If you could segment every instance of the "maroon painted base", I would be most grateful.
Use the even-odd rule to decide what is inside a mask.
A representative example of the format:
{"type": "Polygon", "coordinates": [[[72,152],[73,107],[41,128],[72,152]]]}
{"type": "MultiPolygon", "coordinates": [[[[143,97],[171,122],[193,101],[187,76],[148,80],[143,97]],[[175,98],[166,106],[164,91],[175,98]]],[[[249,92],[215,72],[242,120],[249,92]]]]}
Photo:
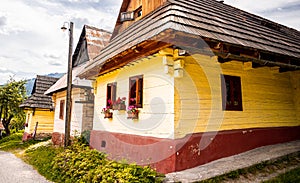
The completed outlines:
{"type": "Polygon", "coordinates": [[[250,129],[238,130],[204,133],[200,133],[189,135],[181,139],[171,140],[173,139],[161,139],[157,138],[107,132],[99,131],[92,131],[91,134],[90,143],[91,147],[107,153],[111,159],[120,160],[125,159],[130,162],[134,162],[140,165],[150,165],[158,171],[162,173],[168,173],[183,170],[207,163],[217,159],[237,154],[262,146],[291,141],[300,139],[300,126],[298,127],[264,128],[262,129],[250,129]]]}
{"type": "MultiPolygon", "coordinates": [[[[35,137],[36,140],[39,140],[47,138],[52,136],[52,134],[50,133],[37,133],[35,137]]],[[[33,139],[33,134],[30,134],[26,132],[24,132],[23,135],[22,140],[23,142],[26,141],[33,139]]]]}
{"type": "Polygon", "coordinates": [[[23,133],[22,141],[24,142],[29,140],[32,139],[32,135],[26,132],[23,133]]]}
{"type": "Polygon", "coordinates": [[[61,133],[55,132],[53,133],[52,134],[52,141],[54,145],[64,146],[62,145],[64,145],[64,141],[65,135],[61,133]]]}

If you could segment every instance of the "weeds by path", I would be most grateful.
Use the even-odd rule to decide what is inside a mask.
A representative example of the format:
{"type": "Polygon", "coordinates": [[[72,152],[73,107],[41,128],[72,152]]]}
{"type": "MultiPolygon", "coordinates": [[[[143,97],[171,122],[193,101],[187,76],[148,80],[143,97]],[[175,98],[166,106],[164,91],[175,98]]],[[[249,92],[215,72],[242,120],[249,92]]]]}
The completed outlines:
{"type": "Polygon", "coordinates": [[[300,182],[300,167],[296,168],[292,170],[285,173],[281,174],[278,176],[270,180],[263,182],[266,183],[295,183],[300,182]]]}
{"type": "MultiPolygon", "coordinates": [[[[300,152],[296,153],[284,156],[275,160],[265,161],[247,168],[239,169],[220,176],[219,176],[202,181],[199,183],[203,183],[238,182],[259,182],[270,179],[278,175],[278,172],[283,172],[288,171],[289,173],[291,168],[297,168],[291,171],[291,173],[283,174],[282,177],[273,180],[273,182],[294,182],[293,180],[298,180],[300,179],[300,152]],[[287,180],[292,179],[289,181],[287,180]]],[[[296,182],[300,182],[300,181],[296,181],[296,182]]]]}

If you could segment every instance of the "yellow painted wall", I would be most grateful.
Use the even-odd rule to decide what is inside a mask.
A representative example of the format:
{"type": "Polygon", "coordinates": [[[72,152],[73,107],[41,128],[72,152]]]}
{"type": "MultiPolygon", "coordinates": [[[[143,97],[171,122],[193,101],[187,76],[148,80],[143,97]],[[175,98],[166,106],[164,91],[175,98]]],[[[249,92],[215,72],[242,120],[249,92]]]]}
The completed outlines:
{"type": "Polygon", "coordinates": [[[221,64],[217,61],[217,57],[213,57],[201,55],[193,55],[184,58],[183,77],[176,77],[174,70],[176,63],[173,67],[172,59],[164,62],[163,55],[168,55],[172,52],[164,51],[149,59],[143,59],[130,65],[105,75],[98,77],[95,83],[95,104],[93,129],[113,132],[165,138],[180,138],[192,133],[254,128],[300,126],[300,72],[291,72],[279,73],[278,68],[263,67],[259,68],[253,68],[246,64],[237,61],[233,61],[221,64]],[[108,83],[117,82],[117,97],[127,97],[126,106],[128,106],[129,84],[129,77],[144,74],[144,99],[143,103],[144,107],[140,111],[140,116],[139,120],[135,121],[128,119],[125,111],[113,111],[113,119],[104,119],[104,114],[101,114],[101,110],[106,104],[106,87],[108,83]],[[224,111],[222,107],[221,75],[229,75],[241,77],[243,111],[224,111]],[[160,120],[159,124],[152,128],[145,130],[144,124],[155,124],[160,120]],[[166,74],[166,65],[169,65],[169,72],[166,74]],[[153,102],[155,98],[158,102],[153,102]]]}
{"type": "Polygon", "coordinates": [[[175,136],[178,138],[194,132],[199,132],[225,130],[267,127],[296,126],[300,125],[299,114],[299,73],[290,74],[289,72],[284,73],[280,73],[272,68],[266,67],[248,70],[244,67],[242,62],[237,62],[233,61],[222,64],[217,63],[217,57],[213,57],[197,55],[185,58],[184,77],[175,79],[175,136]],[[241,77],[242,89],[243,111],[222,111],[221,84],[221,74],[236,76],[241,77]],[[295,85],[297,89],[293,89],[295,85]]]}
{"type": "Polygon", "coordinates": [[[299,122],[300,120],[300,71],[295,71],[290,73],[292,89],[293,89],[294,101],[296,109],[297,119],[299,122]]]}
{"type": "Polygon", "coordinates": [[[33,125],[33,123],[31,123],[31,121],[33,110],[31,109],[25,109],[24,111],[26,115],[26,122],[24,122],[28,124],[28,127],[25,127],[25,132],[30,133],[31,125],[33,125]]]}
{"type": "Polygon", "coordinates": [[[38,133],[51,133],[53,132],[54,118],[54,112],[49,110],[39,109],[35,109],[35,111],[34,113],[32,109],[28,109],[30,110],[25,110],[26,116],[27,114],[26,121],[28,123],[28,127],[24,128],[27,133],[33,133],[36,125],[36,122],[38,122],[37,134],[38,133]],[[29,120],[28,118],[29,116],[29,120]]]}
{"type": "Polygon", "coordinates": [[[143,59],[143,61],[139,61],[117,71],[115,71],[97,78],[97,86],[95,96],[95,106],[93,130],[101,130],[120,133],[167,138],[174,138],[174,90],[173,92],[174,84],[174,78],[167,74],[164,74],[164,68],[162,62],[162,57],[159,56],[148,59],[143,59]],[[126,105],[128,108],[129,86],[129,77],[136,76],[138,75],[143,75],[144,86],[143,89],[143,108],[140,109],[138,120],[127,119],[127,115],[126,111],[119,111],[115,110],[113,113],[113,119],[104,119],[104,115],[101,111],[106,105],[107,83],[117,82],[117,97],[126,97],[126,105]]]}

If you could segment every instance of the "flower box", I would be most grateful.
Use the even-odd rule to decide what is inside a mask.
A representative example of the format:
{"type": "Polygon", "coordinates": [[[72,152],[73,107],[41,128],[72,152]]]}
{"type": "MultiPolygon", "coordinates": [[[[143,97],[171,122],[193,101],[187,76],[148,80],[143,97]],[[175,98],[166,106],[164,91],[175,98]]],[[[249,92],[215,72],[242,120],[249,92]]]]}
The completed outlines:
{"type": "Polygon", "coordinates": [[[111,112],[107,112],[105,113],[104,114],[104,118],[112,118],[113,117],[113,113],[111,112]]]}
{"type": "Polygon", "coordinates": [[[136,112],[134,113],[128,113],[128,115],[127,119],[138,119],[138,114],[140,113],[136,112]]]}
{"type": "Polygon", "coordinates": [[[135,105],[131,105],[130,107],[129,105],[127,112],[128,116],[127,119],[138,119],[139,110],[138,109],[135,105]]]}
{"type": "Polygon", "coordinates": [[[109,107],[111,106],[107,106],[106,108],[103,108],[101,113],[105,114],[104,115],[104,118],[112,118],[113,114],[113,110],[109,107]]]}
{"type": "Polygon", "coordinates": [[[126,110],[126,105],[122,103],[120,104],[115,104],[113,107],[114,110],[126,110]]]}
{"type": "Polygon", "coordinates": [[[118,97],[118,99],[114,102],[113,103],[113,109],[116,110],[126,110],[126,106],[125,103],[126,97],[121,97],[123,98],[118,97]]]}

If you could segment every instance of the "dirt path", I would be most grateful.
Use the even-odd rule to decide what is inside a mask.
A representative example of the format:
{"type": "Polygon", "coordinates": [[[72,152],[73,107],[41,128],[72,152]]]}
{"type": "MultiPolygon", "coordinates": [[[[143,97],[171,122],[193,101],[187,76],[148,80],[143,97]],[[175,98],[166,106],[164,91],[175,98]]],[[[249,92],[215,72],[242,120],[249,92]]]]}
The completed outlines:
{"type": "Polygon", "coordinates": [[[37,171],[35,170],[29,165],[25,163],[20,159],[15,156],[14,154],[6,152],[0,151],[0,183],[50,183],[43,176],[39,175],[37,171]]]}

